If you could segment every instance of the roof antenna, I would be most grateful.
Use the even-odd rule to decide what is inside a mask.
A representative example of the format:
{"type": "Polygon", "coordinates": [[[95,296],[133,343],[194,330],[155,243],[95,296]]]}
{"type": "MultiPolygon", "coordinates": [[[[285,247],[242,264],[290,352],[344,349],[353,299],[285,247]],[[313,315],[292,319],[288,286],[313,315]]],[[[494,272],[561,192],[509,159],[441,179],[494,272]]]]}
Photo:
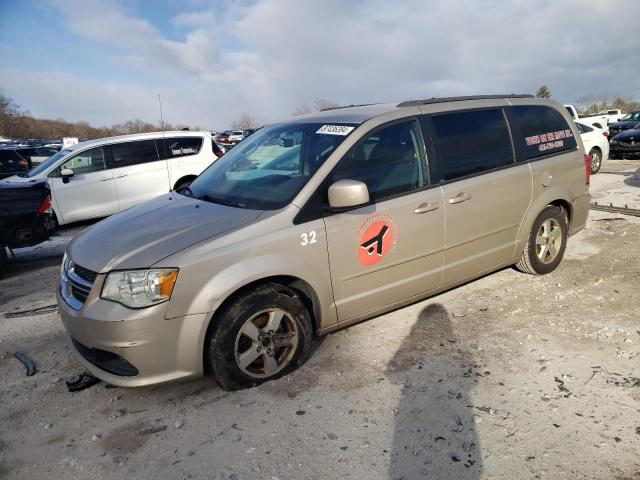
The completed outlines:
{"type": "Polygon", "coordinates": [[[162,154],[165,158],[164,159],[168,177],[169,185],[169,192],[173,192],[173,188],[171,180],[171,176],[168,162],[168,158],[165,139],[165,126],[163,118],[163,113],[162,109],[161,96],[162,95],[158,94],[158,98],[160,114],[161,125],[162,135],[162,154]]]}

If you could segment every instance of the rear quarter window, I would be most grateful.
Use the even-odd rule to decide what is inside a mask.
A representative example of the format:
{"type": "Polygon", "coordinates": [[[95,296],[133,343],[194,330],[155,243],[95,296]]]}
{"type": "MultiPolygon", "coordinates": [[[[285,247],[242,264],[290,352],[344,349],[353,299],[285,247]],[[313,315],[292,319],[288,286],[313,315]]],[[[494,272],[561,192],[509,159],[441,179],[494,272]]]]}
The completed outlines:
{"type": "Polygon", "coordinates": [[[519,106],[511,107],[510,111],[515,125],[514,140],[518,149],[522,152],[523,160],[529,160],[539,157],[571,150],[577,148],[577,142],[568,124],[562,115],[551,107],[535,105],[533,106],[519,106]]]}
{"type": "Polygon", "coordinates": [[[446,181],[510,165],[514,163],[513,149],[506,121],[502,109],[493,109],[440,114],[432,116],[433,129],[438,155],[438,172],[439,180],[446,181]]]}
{"type": "Polygon", "coordinates": [[[164,149],[165,154],[168,159],[192,155],[195,155],[200,152],[203,144],[203,137],[168,137],[168,138],[156,140],[158,144],[158,149],[161,153],[164,149]]]}

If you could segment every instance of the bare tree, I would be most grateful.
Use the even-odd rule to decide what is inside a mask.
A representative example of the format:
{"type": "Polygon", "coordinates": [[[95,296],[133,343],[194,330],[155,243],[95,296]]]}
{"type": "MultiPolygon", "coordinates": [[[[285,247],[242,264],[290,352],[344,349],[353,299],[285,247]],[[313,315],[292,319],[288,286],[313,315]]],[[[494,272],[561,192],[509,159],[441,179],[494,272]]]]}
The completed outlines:
{"type": "Polygon", "coordinates": [[[318,111],[322,111],[338,107],[338,104],[334,102],[324,99],[319,99],[314,101],[314,106],[317,112],[318,111]]]}
{"type": "Polygon", "coordinates": [[[311,110],[308,105],[301,105],[296,108],[293,113],[294,116],[298,116],[305,115],[311,113],[311,110]]]}
{"type": "Polygon", "coordinates": [[[242,113],[239,119],[235,120],[230,124],[232,129],[242,130],[256,127],[257,123],[251,115],[247,113],[242,113]]]}
{"type": "Polygon", "coordinates": [[[23,117],[24,117],[24,113],[19,105],[11,98],[0,93],[0,135],[2,135],[10,137],[18,135],[24,126],[23,117]]]}

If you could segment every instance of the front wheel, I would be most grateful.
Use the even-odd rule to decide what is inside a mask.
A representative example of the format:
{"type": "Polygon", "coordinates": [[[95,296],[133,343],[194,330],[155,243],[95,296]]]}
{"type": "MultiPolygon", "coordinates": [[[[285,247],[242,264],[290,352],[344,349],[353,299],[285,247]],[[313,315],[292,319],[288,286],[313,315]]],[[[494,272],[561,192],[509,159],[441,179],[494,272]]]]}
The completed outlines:
{"type": "Polygon", "coordinates": [[[312,335],[311,319],[302,299],[292,290],[287,287],[276,284],[268,284],[239,296],[214,319],[205,346],[205,365],[219,385],[228,390],[235,390],[256,385],[265,381],[277,378],[292,371],[301,365],[309,355],[312,335]]]}
{"type": "Polygon", "coordinates": [[[563,211],[559,208],[554,206],[547,206],[538,216],[534,222],[521,259],[515,266],[522,272],[537,275],[547,274],[553,271],[562,260],[565,250],[568,237],[568,227],[566,218],[563,211]]]}
{"type": "Polygon", "coordinates": [[[602,164],[602,154],[600,150],[596,148],[592,148],[589,152],[589,156],[591,160],[591,174],[595,174],[599,172],[602,164]]]}

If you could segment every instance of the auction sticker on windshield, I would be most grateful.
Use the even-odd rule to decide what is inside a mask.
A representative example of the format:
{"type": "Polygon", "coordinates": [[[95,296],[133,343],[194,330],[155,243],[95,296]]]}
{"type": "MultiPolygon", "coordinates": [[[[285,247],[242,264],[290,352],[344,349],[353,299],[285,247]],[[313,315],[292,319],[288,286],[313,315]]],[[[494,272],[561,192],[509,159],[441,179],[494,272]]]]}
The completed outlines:
{"type": "Polygon", "coordinates": [[[355,127],[351,126],[329,125],[324,125],[315,133],[319,134],[323,134],[336,135],[345,136],[351,132],[355,127]]]}

